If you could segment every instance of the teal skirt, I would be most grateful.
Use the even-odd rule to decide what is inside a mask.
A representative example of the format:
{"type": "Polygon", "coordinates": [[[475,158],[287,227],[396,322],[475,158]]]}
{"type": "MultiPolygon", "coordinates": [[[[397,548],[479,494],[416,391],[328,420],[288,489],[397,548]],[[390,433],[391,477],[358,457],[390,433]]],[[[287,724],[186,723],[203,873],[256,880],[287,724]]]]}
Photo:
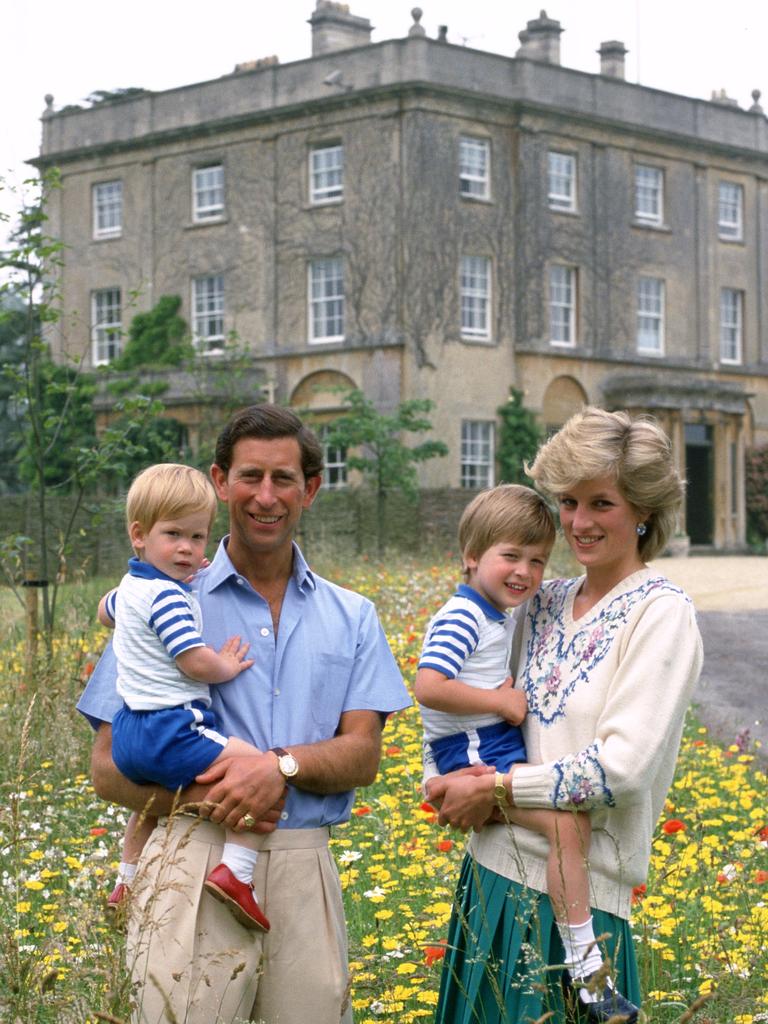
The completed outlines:
{"type": "MultiPolygon", "coordinates": [[[[532,1024],[549,1012],[548,1024],[575,1024],[580,1018],[563,988],[562,971],[564,952],[548,896],[520,885],[481,866],[467,854],[463,864],[449,930],[435,1024],[532,1024]]],[[[639,981],[629,922],[608,913],[593,909],[594,928],[606,962],[609,958],[617,989],[638,1006],[640,1002],[639,981]]]]}

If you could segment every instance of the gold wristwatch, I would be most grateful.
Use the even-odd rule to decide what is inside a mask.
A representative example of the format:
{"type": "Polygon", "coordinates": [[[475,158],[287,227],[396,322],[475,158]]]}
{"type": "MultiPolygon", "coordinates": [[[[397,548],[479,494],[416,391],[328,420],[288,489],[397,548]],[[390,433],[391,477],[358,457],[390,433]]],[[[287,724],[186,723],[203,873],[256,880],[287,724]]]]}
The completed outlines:
{"type": "Polygon", "coordinates": [[[504,775],[500,772],[496,771],[495,775],[494,790],[494,796],[497,804],[506,817],[506,812],[509,806],[508,799],[508,795],[504,780],[504,775]]]}
{"type": "Polygon", "coordinates": [[[274,747],[269,749],[277,755],[278,765],[278,769],[285,779],[289,781],[297,775],[299,770],[299,765],[294,755],[279,747],[274,747]]]}

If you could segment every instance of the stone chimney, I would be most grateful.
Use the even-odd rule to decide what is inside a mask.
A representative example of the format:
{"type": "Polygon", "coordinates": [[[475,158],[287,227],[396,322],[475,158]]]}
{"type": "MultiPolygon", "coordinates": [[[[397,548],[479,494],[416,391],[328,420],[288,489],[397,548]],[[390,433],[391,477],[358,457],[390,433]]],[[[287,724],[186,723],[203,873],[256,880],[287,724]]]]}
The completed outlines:
{"type": "Polygon", "coordinates": [[[628,51],[622,42],[615,40],[602,42],[598,51],[600,58],[600,75],[625,80],[625,56],[628,51]]]}
{"type": "Polygon", "coordinates": [[[527,22],[526,29],[519,33],[521,45],[515,56],[555,64],[560,64],[560,36],[563,30],[559,22],[548,18],[545,10],[541,9],[539,18],[527,22]]]}
{"type": "Polygon", "coordinates": [[[728,107],[739,108],[738,100],[734,98],[729,97],[725,89],[721,88],[720,90],[712,90],[711,102],[719,105],[728,107]]]}
{"type": "Polygon", "coordinates": [[[334,0],[317,0],[316,8],[309,20],[312,30],[312,57],[337,51],[370,44],[372,27],[369,19],[355,16],[350,13],[348,4],[334,2],[334,0]]]}

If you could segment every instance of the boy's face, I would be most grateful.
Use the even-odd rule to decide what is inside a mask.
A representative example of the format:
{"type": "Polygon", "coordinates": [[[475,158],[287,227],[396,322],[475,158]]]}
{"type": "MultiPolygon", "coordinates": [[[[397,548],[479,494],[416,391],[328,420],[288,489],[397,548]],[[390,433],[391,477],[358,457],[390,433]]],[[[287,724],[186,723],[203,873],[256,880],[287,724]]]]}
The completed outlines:
{"type": "Polygon", "coordinates": [[[146,532],[137,521],[131,524],[129,532],[132,545],[140,558],[175,580],[183,580],[197,571],[202,563],[209,535],[210,519],[207,512],[195,512],[170,520],[159,520],[146,532]]]}
{"type": "Polygon", "coordinates": [[[543,574],[551,549],[550,544],[521,545],[510,540],[492,545],[478,558],[465,554],[464,563],[469,572],[467,583],[490,603],[500,611],[519,606],[535,594],[542,582],[543,574]]]}

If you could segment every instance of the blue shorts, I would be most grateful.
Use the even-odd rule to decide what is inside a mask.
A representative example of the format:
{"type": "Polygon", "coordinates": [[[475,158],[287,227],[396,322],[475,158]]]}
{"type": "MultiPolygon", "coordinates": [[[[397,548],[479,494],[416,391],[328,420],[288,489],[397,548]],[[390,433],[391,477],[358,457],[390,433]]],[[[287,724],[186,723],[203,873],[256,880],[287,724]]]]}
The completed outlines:
{"type": "Polygon", "coordinates": [[[429,745],[439,772],[443,774],[478,763],[495,766],[498,771],[507,772],[513,764],[526,762],[526,751],[520,728],[505,722],[501,722],[446,736],[430,741],[429,745]]]}
{"type": "Polygon", "coordinates": [[[112,758],[121,773],[137,784],[156,783],[170,790],[186,787],[222,753],[228,738],[218,733],[216,717],[201,701],[192,701],[185,705],[155,710],[132,710],[125,705],[116,714],[112,722],[112,758]]]}

